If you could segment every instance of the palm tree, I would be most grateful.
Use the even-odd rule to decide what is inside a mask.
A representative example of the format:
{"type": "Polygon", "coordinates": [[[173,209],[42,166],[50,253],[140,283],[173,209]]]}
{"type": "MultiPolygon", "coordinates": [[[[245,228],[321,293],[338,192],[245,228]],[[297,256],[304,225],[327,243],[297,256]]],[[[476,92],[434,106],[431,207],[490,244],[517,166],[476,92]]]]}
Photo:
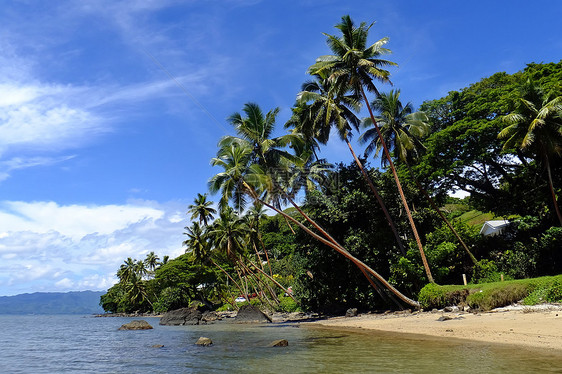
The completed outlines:
{"type": "Polygon", "coordinates": [[[515,110],[502,118],[508,126],[499,133],[498,138],[506,138],[503,148],[508,149],[515,147],[528,154],[538,162],[543,164],[547,172],[548,184],[556,214],[562,227],[562,216],[557,201],[551,173],[550,160],[562,154],[562,96],[552,91],[547,93],[535,86],[533,82],[528,80],[521,90],[515,104],[515,110]]]}
{"type": "Polygon", "coordinates": [[[148,253],[144,261],[145,264],[148,269],[151,273],[153,273],[159,264],[159,257],[152,251],[148,253]]]}
{"type": "Polygon", "coordinates": [[[122,283],[126,283],[129,282],[132,277],[136,275],[136,261],[129,257],[124,262],[120,267],[120,268],[117,273],[118,278],[119,278],[122,283]]]}
{"type": "Polygon", "coordinates": [[[330,129],[335,128],[341,140],[345,141],[355,161],[368,184],[384,214],[399,247],[404,256],[405,250],[395,225],[382,199],[375,186],[352,147],[350,140],[352,133],[352,126],[358,129],[360,121],[353,111],[359,111],[359,103],[356,95],[339,92],[341,86],[336,85],[324,76],[317,76],[315,81],[304,82],[302,90],[297,97],[297,102],[304,112],[310,112],[307,116],[302,118],[300,123],[294,121],[289,123],[301,132],[312,134],[318,142],[325,145],[329,139],[330,129]]]}
{"type": "Polygon", "coordinates": [[[250,237],[250,241],[256,250],[256,254],[259,262],[261,265],[261,260],[257,246],[256,242],[259,242],[267,261],[270,276],[273,276],[271,265],[268,252],[262,239],[261,233],[259,229],[260,221],[265,215],[265,210],[262,204],[254,200],[254,204],[250,208],[245,216],[250,237]]]}
{"type": "MultiPolygon", "coordinates": [[[[388,93],[382,93],[372,101],[371,107],[380,114],[376,118],[379,129],[388,148],[394,151],[395,158],[406,164],[407,160],[418,157],[419,148],[425,149],[425,146],[421,143],[420,139],[428,135],[430,128],[428,116],[423,112],[413,112],[413,105],[409,102],[404,106],[400,100],[400,90],[392,90],[388,93]]],[[[359,142],[367,145],[365,152],[366,155],[375,152],[375,157],[379,154],[382,148],[382,143],[374,127],[365,131],[359,138],[359,142]]],[[[364,126],[372,126],[372,122],[370,118],[364,119],[364,126]]],[[[382,160],[383,165],[388,165],[388,160],[384,157],[382,160]]]]}
{"type": "MultiPolygon", "coordinates": [[[[476,264],[477,260],[454,228],[441,211],[427,192],[419,182],[409,164],[409,159],[414,160],[418,158],[420,150],[426,149],[420,140],[428,134],[430,129],[429,120],[425,112],[413,112],[413,105],[409,102],[404,106],[400,100],[400,90],[392,90],[388,93],[382,93],[370,104],[380,115],[376,117],[383,139],[389,148],[394,151],[395,158],[404,164],[420,190],[433,208],[453,233],[474,264],[476,264]]],[[[375,128],[369,128],[359,138],[359,142],[367,145],[365,152],[366,157],[375,151],[375,158],[382,149],[382,143],[375,128]]],[[[365,118],[364,123],[365,127],[372,126],[371,118],[365,118]]],[[[382,158],[382,164],[388,164],[388,159],[382,158]]]]}
{"type": "Polygon", "coordinates": [[[189,237],[181,244],[187,247],[186,252],[189,250],[192,254],[196,262],[204,262],[209,255],[209,247],[205,236],[205,232],[198,222],[193,222],[191,227],[185,227],[186,232],[183,233],[189,237]]]}
{"type": "Polygon", "coordinates": [[[393,163],[388,149],[382,137],[365,92],[365,89],[378,95],[378,91],[373,81],[389,82],[389,72],[384,67],[397,65],[395,63],[379,58],[385,54],[389,54],[389,50],[382,47],[388,42],[388,38],[383,38],[367,47],[367,39],[369,31],[373,24],[369,25],[363,22],[356,28],[350,17],[347,15],[342,18],[342,22],[336,26],[342,33],[341,37],[326,34],[328,46],[334,54],[332,55],[319,57],[309,69],[310,74],[328,77],[336,86],[340,86],[339,92],[351,91],[355,96],[362,97],[378,135],[381,139],[382,146],[394,178],[420,253],[429,282],[434,282],[422,245],[397,173],[393,163]]]}
{"type": "Polygon", "coordinates": [[[202,194],[198,193],[194,201],[194,204],[188,206],[188,213],[191,213],[191,219],[198,219],[200,224],[207,226],[210,220],[214,219],[214,215],[216,214],[216,210],[212,206],[213,202],[207,201],[207,194],[202,194]]]}
{"type": "Polygon", "coordinates": [[[269,203],[265,199],[269,201],[275,200],[275,195],[280,193],[280,189],[277,183],[278,179],[275,168],[271,167],[265,169],[258,165],[258,161],[252,156],[253,148],[246,142],[232,142],[222,145],[216,157],[211,162],[213,166],[221,166],[224,170],[208,180],[211,192],[221,191],[223,201],[234,200],[235,205],[240,198],[237,194],[245,194],[281,215],[298,226],[304,231],[322,243],[330,247],[350,260],[362,271],[367,272],[389,290],[406,303],[419,308],[418,303],[404,296],[377,273],[365,264],[353,256],[339,244],[315,222],[302,211],[286,193],[283,193],[304,218],[314,226],[321,234],[317,234],[302,223],[280,209],[273,203],[269,203]]]}
{"type": "Polygon", "coordinates": [[[140,279],[147,276],[149,271],[145,264],[145,262],[141,260],[139,260],[135,262],[134,268],[134,272],[139,278],[140,279]]]}
{"type": "MultiPolygon", "coordinates": [[[[210,262],[225,274],[230,281],[237,287],[241,294],[245,294],[242,288],[231,276],[228,272],[213,259],[213,254],[211,246],[211,239],[208,234],[209,226],[201,227],[198,222],[193,222],[191,227],[185,227],[186,231],[184,234],[189,237],[182,243],[186,247],[186,253],[191,253],[195,262],[202,264],[210,262]]],[[[236,298],[232,296],[232,300],[231,304],[236,308],[236,304],[233,300],[236,298]]]]}
{"type": "Polygon", "coordinates": [[[126,284],[125,289],[129,298],[131,302],[140,306],[146,300],[153,308],[153,304],[150,299],[147,291],[145,282],[142,280],[141,276],[134,274],[126,284]]]}

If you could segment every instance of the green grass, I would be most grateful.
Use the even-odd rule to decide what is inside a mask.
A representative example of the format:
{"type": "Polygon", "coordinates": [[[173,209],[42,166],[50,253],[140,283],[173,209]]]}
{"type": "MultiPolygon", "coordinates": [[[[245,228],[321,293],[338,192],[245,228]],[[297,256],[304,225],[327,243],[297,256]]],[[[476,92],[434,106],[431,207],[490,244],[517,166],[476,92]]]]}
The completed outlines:
{"type": "Polygon", "coordinates": [[[471,226],[477,226],[475,225],[481,226],[486,221],[492,220],[496,217],[491,213],[484,213],[480,211],[476,210],[471,210],[464,213],[457,218],[471,226]]]}
{"type": "Polygon", "coordinates": [[[491,212],[486,213],[476,210],[471,210],[469,206],[465,204],[459,203],[448,203],[443,206],[443,210],[456,219],[458,219],[467,224],[473,226],[480,226],[486,221],[495,219],[497,217],[491,212]]]}
{"type": "Polygon", "coordinates": [[[456,305],[467,305],[474,309],[486,311],[491,309],[508,305],[523,300],[524,305],[532,305],[544,302],[562,302],[562,275],[544,277],[478,284],[460,285],[449,285],[441,286],[433,284],[428,284],[421,290],[418,299],[423,309],[441,308],[456,305]]]}

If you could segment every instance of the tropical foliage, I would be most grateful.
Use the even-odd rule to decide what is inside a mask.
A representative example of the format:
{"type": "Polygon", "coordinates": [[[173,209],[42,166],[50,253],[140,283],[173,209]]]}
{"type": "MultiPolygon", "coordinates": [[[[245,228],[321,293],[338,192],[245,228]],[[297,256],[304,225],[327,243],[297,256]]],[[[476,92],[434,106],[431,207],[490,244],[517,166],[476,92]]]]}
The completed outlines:
{"type": "Polygon", "coordinates": [[[173,260],[150,253],[143,262],[128,257],[117,272],[118,283],[101,298],[101,305],[110,312],[156,311],[160,312],[189,305],[196,300],[212,307],[237,308],[236,298],[242,297],[272,310],[289,311],[300,309],[336,312],[353,306],[366,309],[416,307],[420,290],[423,305],[441,304],[443,288],[431,283],[453,284],[462,282],[463,273],[473,283],[559,274],[562,269],[562,218],[559,206],[562,183],[562,63],[530,64],[518,74],[497,73],[445,97],[423,103],[417,112],[411,103],[403,104],[399,88],[386,92],[378,85],[390,83],[390,69],[396,64],[382,58],[391,51],[385,48],[388,38],[368,43],[373,24],[356,24],[346,15],[337,26],[339,35],[325,34],[331,55],[321,56],[307,69],[312,78],[303,84],[282,135],[276,128],[281,109],[262,110],[258,103],[248,103],[227,119],[234,132],[220,139],[216,156],[211,161],[217,172],[208,180],[209,192],[219,197],[216,204],[201,192],[186,209],[191,222],[184,228],[186,253],[173,260]],[[330,135],[335,135],[347,144],[354,163],[332,166],[318,156],[323,147],[328,146],[330,135]],[[510,219],[511,223],[500,236],[481,236],[478,216],[510,219]],[[361,153],[356,152],[351,139],[360,132],[361,153]],[[471,195],[462,199],[447,196],[454,191],[463,191],[471,195]],[[374,157],[382,168],[372,168],[367,157],[374,157]],[[359,119],[365,109],[368,118],[359,119]]]}

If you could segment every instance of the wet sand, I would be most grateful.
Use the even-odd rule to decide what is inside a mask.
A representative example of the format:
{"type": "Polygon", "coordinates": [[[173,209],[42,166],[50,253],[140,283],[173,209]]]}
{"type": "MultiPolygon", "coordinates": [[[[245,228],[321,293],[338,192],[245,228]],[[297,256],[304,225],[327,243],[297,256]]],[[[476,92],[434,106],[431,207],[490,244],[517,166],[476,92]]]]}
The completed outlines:
{"type": "Polygon", "coordinates": [[[554,353],[562,353],[562,307],[557,306],[552,308],[534,309],[530,308],[497,310],[490,312],[476,314],[465,312],[456,313],[436,312],[420,312],[396,314],[363,314],[356,317],[336,317],[305,323],[314,326],[319,326],[335,328],[357,328],[367,330],[377,330],[392,333],[402,333],[422,335],[439,338],[467,339],[473,341],[514,345],[533,349],[537,348],[554,353]]]}

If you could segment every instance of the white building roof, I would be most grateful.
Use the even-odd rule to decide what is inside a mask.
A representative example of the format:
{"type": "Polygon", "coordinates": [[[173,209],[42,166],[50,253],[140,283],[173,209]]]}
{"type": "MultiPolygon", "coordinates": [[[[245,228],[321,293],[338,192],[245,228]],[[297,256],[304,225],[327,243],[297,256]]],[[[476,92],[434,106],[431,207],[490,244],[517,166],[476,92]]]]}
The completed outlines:
{"type": "Polygon", "coordinates": [[[486,221],[483,225],[479,233],[485,236],[492,235],[496,235],[500,233],[510,222],[507,220],[489,220],[491,221],[486,221]]]}

